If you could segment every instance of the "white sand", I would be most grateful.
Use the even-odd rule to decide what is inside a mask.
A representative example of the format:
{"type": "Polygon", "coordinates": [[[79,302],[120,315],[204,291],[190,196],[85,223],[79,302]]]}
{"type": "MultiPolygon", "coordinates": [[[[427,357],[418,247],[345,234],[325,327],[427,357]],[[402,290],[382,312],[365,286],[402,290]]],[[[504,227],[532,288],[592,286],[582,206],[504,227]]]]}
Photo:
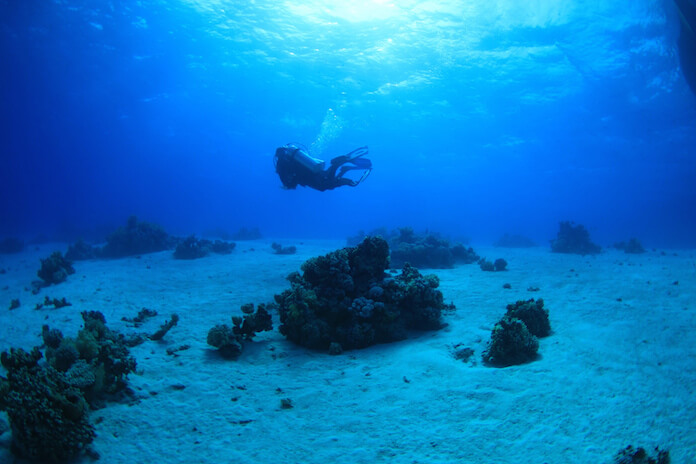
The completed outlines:
{"type": "MultiPolygon", "coordinates": [[[[278,256],[271,254],[270,240],[239,242],[233,254],[190,261],[173,260],[170,251],[119,260],[78,262],[67,282],[32,295],[26,289],[39,267],[39,258],[65,246],[45,246],[17,255],[1,255],[0,298],[0,349],[39,346],[42,323],[74,336],[81,325],[80,311],[101,310],[110,328],[126,333],[137,331],[153,332],[174,312],[182,320],[161,342],[147,342],[131,350],[138,363],[138,374],[129,376],[129,384],[141,399],[136,405],[114,404],[90,414],[98,434],[93,445],[104,463],[354,463],[371,462],[410,463],[606,463],[625,445],[669,448],[675,464],[696,462],[696,306],[696,259],[693,250],[632,256],[611,249],[596,257],[551,254],[547,248],[512,250],[474,246],[478,253],[491,259],[503,257],[509,262],[509,272],[484,273],[475,265],[463,265],[451,270],[436,270],[446,302],[453,301],[458,310],[443,317],[449,327],[400,342],[335,356],[308,351],[285,340],[276,329],[257,338],[237,361],[222,360],[206,342],[207,331],[216,324],[229,322],[245,302],[266,302],[287,287],[285,277],[307,259],[344,246],[343,241],[297,241],[298,255],[278,256]],[[553,335],[540,341],[540,359],[530,364],[502,369],[484,367],[479,360],[494,323],[504,314],[506,304],[522,299],[542,297],[550,313],[553,335]],[[160,313],[138,330],[121,321],[121,316],[133,317],[143,306],[160,313]],[[58,309],[33,309],[46,295],[69,300],[74,306],[58,309]],[[468,364],[453,358],[451,349],[457,342],[476,350],[468,364]],[[184,344],[192,347],[176,356],[166,355],[166,349],[184,344]],[[22,300],[20,309],[7,310],[12,297],[22,300]],[[280,409],[282,398],[291,398],[293,409],[280,409]],[[501,288],[508,281],[513,289],[501,288]]],[[[0,463],[11,463],[10,431],[0,435],[0,463]]]]}

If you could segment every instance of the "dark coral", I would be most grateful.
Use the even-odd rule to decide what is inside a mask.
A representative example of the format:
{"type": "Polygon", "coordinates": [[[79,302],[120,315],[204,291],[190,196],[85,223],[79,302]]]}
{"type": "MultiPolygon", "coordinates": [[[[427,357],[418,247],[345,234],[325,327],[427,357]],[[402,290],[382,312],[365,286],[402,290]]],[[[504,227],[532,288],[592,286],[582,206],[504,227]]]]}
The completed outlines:
{"type": "Polygon", "coordinates": [[[614,464],[670,464],[671,460],[669,455],[669,451],[660,449],[656,447],[654,457],[650,456],[645,449],[641,447],[635,448],[629,445],[615,456],[614,460],[614,464]]]}
{"type": "Polygon", "coordinates": [[[435,269],[452,268],[455,263],[455,257],[450,249],[450,245],[448,240],[441,238],[434,234],[416,235],[411,227],[400,228],[398,237],[394,238],[389,244],[391,251],[391,263],[393,267],[399,268],[408,263],[416,267],[430,268],[435,269]]]}
{"type": "Polygon", "coordinates": [[[390,250],[390,263],[393,268],[400,268],[407,262],[415,267],[436,269],[451,268],[457,263],[470,264],[478,261],[479,257],[471,247],[466,247],[460,243],[451,245],[449,241],[433,233],[417,234],[409,227],[403,227],[391,232],[385,228],[376,229],[368,235],[361,231],[355,236],[347,238],[348,246],[356,246],[369,236],[379,236],[387,240],[390,250]]]}
{"type": "Polygon", "coordinates": [[[62,252],[56,251],[47,258],[41,260],[41,267],[37,273],[38,277],[43,281],[42,286],[46,286],[54,284],[58,284],[63,282],[69,277],[67,276],[76,273],[70,261],[63,257],[62,252]]]}
{"type": "Polygon", "coordinates": [[[100,256],[107,258],[116,258],[163,251],[172,248],[174,244],[174,240],[167,234],[161,226],[151,223],[142,221],[138,221],[136,216],[132,216],[128,219],[126,227],[121,227],[107,237],[107,244],[101,249],[100,256]]]}
{"type": "Polygon", "coordinates": [[[357,246],[340,249],[323,256],[312,258],[302,265],[303,274],[293,273],[288,277],[291,288],[276,296],[281,320],[280,332],[296,344],[314,349],[327,350],[333,345],[333,351],[362,348],[375,344],[404,339],[409,329],[434,330],[441,327],[441,311],[446,308],[441,292],[437,288],[440,282],[435,275],[423,276],[413,266],[405,265],[401,274],[394,278],[387,278],[385,272],[389,263],[389,248],[387,242],[379,237],[368,237],[357,246]]]}
{"type": "Polygon", "coordinates": [[[1,358],[2,364],[7,371],[7,379],[0,379],[0,410],[6,411],[10,420],[12,432],[12,451],[19,457],[35,461],[48,462],[62,462],[77,456],[92,442],[95,435],[93,426],[89,423],[87,415],[89,408],[80,389],[70,384],[62,373],[51,367],[40,366],[38,362],[42,355],[35,349],[30,353],[13,349],[9,352],[3,352],[1,358]]]}
{"type": "Polygon", "coordinates": [[[149,336],[150,340],[154,340],[157,341],[162,339],[172,328],[178,324],[179,318],[178,314],[172,314],[171,318],[162,325],[156,332],[149,336]]]}
{"type": "Polygon", "coordinates": [[[211,249],[213,253],[222,254],[229,254],[233,251],[236,246],[236,243],[219,240],[215,240],[211,245],[211,249]]]}
{"type": "Polygon", "coordinates": [[[574,223],[568,221],[564,221],[559,223],[559,231],[555,240],[551,240],[551,246],[552,252],[561,253],[587,255],[597,254],[601,252],[601,247],[591,242],[589,233],[582,224],[574,225],[574,223]]]}
{"type": "Polygon", "coordinates": [[[627,242],[620,242],[613,244],[614,248],[622,250],[628,254],[641,254],[646,251],[638,239],[632,238],[627,242]]]}
{"type": "Polygon", "coordinates": [[[274,251],[275,254],[284,255],[288,255],[295,254],[297,250],[295,246],[283,246],[279,243],[273,242],[271,245],[271,247],[274,251]]]}
{"type": "Polygon", "coordinates": [[[174,258],[179,259],[191,260],[207,256],[211,251],[211,242],[204,239],[198,239],[193,235],[191,235],[178,244],[174,252],[174,258]]]}
{"type": "Polygon", "coordinates": [[[551,330],[548,311],[544,307],[544,300],[540,298],[537,300],[532,299],[525,301],[520,300],[513,304],[508,304],[507,309],[506,316],[523,321],[530,333],[537,337],[541,338],[550,335],[551,330]]]}
{"type": "Polygon", "coordinates": [[[92,259],[96,258],[99,252],[99,248],[88,244],[82,239],[78,239],[75,243],[69,246],[65,254],[66,259],[73,261],[79,261],[92,259]]]}
{"type": "Polygon", "coordinates": [[[205,239],[198,239],[192,235],[183,240],[177,245],[173,256],[177,259],[185,259],[190,260],[204,257],[211,253],[228,254],[232,252],[236,245],[234,242],[226,242],[219,240],[212,241],[205,239]]]}
{"type": "Polygon", "coordinates": [[[241,306],[243,317],[236,316],[232,317],[233,326],[231,327],[225,324],[221,325],[217,325],[210,330],[207,337],[207,343],[217,349],[223,357],[230,359],[235,359],[242,353],[245,342],[251,340],[259,332],[272,330],[272,318],[265,305],[260,303],[255,310],[253,303],[248,303],[241,306]]]}
{"type": "Polygon", "coordinates": [[[99,401],[106,395],[120,392],[125,386],[125,377],[135,370],[136,362],[129,352],[125,337],[107,327],[104,316],[98,312],[82,312],[84,328],[79,331],[76,338],[58,336],[46,326],[42,332],[46,346],[46,357],[50,366],[61,371],[68,371],[80,360],[84,361],[93,372],[96,379],[95,383],[84,389],[85,396],[92,405],[99,401]]]}
{"type": "Polygon", "coordinates": [[[539,345],[538,339],[528,330],[524,322],[516,318],[505,316],[493,327],[490,341],[482,356],[485,363],[501,367],[524,363],[531,361],[536,358],[539,345]]]}
{"type": "Polygon", "coordinates": [[[507,263],[504,259],[500,258],[497,259],[493,262],[488,261],[486,258],[481,258],[478,262],[481,270],[489,272],[495,272],[506,271],[507,263]]]}

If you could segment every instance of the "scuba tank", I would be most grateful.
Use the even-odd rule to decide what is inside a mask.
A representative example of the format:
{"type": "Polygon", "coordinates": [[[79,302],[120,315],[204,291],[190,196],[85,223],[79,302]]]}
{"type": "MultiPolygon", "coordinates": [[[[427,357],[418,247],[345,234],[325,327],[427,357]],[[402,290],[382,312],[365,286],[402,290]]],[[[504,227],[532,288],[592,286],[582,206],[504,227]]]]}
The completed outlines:
{"type": "Polygon", "coordinates": [[[283,147],[286,152],[287,157],[299,163],[308,169],[313,172],[318,172],[323,170],[325,165],[325,161],[315,158],[310,156],[307,149],[301,146],[294,144],[288,144],[283,147]]]}

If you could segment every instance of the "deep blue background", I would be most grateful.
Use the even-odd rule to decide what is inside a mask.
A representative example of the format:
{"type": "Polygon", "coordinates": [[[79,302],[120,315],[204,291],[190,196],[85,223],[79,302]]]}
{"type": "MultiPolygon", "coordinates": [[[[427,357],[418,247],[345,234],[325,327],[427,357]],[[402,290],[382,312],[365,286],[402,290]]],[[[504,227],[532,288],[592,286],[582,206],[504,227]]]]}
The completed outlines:
{"type": "Polygon", "coordinates": [[[97,237],[134,214],[179,234],[257,225],[267,237],[344,237],[363,228],[409,226],[490,243],[505,232],[522,233],[544,243],[555,235],[561,219],[586,224],[596,242],[606,245],[635,236],[648,246],[696,246],[696,102],[680,72],[676,44],[680,22],[671,0],[518,2],[514,0],[429,2],[360,0],[327,2],[145,1],[139,2],[0,0],[0,236],[32,237],[39,234],[68,239],[90,234],[97,237]],[[314,156],[329,158],[368,144],[375,171],[361,186],[322,193],[306,189],[282,191],[271,161],[276,146],[295,141],[313,147],[314,156]]]}

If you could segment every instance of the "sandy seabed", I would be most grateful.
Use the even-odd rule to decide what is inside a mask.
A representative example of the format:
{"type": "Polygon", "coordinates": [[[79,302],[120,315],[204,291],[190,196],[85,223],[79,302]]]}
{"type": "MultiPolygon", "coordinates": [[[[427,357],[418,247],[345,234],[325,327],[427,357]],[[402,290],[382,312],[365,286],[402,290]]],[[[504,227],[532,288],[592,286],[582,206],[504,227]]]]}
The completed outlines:
{"type": "MultiPolygon", "coordinates": [[[[696,462],[696,251],[688,250],[651,251],[637,256],[610,249],[597,256],[557,255],[545,248],[509,249],[475,246],[477,253],[490,259],[506,258],[508,272],[482,272],[477,265],[461,265],[449,270],[420,270],[438,275],[445,301],[454,303],[457,310],[444,314],[445,329],[417,334],[407,340],[334,356],[294,346],[277,331],[278,319],[274,314],[274,331],[260,334],[236,361],[224,360],[206,342],[207,330],[241,313],[241,304],[269,302],[289,285],[284,278],[307,259],[345,246],[343,241],[282,241],[299,247],[296,255],[273,255],[269,240],[239,242],[231,255],[214,255],[194,261],[174,260],[170,251],[117,260],[77,262],[69,281],[32,295],[29,289],[43,258],[66,245],[42,245],[18,255],[0,255],[0,306],[0,351],[13,347],[29,348],[41,344],[41,326],[45,323],[71,337],[81,328],[81,311],[94,310],[104,313],[109,327],[122,333],[153,332],[175,312],[181,320],[160,342],[149,341],[130,350],[138,363],[137,373],[128,377],[137,400],[126,404],[111,404],[90,414],[97,433],[93,446],[105,464],[168,463],[474,463],[607,463],[626,445],[668,448],[675,464],[696,462]],[[492,328],[510,302],[542,297],[549,312],[553,334],[540,340],[540,359],[528,364],[505,368],[485,367],[480,360],[492,328]],[[135,316],[144,307],[159,313],[137,330],[120,318],[135,316]],[[67,299],[73,306],[57,309],[33,309],[47,296],[67,299]],[[453,351],[457,344],[473,348],[476,354],[466,362],[454,358],[453,351]],[[166,350],[186,344],[191,348],[169,356],[166,350]],[[20,298],[21,308],[7,309],[11,299],[20,298]],[[291,399],[293,408],[281,408],[282,399],[291,399]]],[[[0,434],[0,464],[16,462],[10,452],[11,432],[0,434]]]]}

